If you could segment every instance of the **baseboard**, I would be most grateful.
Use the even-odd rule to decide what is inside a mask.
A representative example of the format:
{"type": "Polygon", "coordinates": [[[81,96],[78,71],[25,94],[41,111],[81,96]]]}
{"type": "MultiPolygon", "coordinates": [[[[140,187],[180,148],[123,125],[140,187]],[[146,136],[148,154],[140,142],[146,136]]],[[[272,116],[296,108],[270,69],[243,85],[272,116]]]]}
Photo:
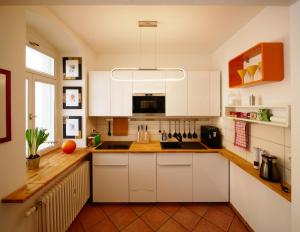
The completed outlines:
{"type": "Polygon", "coordinates": [[[234,212],[240,220],[246,227],[250,232],[255,232],[243,217],[235,207],[229,202],[229,204],[228,202],[229,206],[234,212]]]}

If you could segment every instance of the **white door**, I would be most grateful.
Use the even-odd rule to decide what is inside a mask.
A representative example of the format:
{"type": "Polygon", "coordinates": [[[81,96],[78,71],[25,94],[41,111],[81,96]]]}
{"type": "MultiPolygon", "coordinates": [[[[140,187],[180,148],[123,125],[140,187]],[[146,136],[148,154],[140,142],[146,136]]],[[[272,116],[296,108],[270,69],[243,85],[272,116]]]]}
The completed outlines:
{"type": "Polygon", "coordinates": [[[129,156],[129,182],[130,202],[156,202],[156,153],[130,153],[129,156]]]}
{"type": "Polygon", "coordinates": [[[191,116],[209,116],[210,114],[210,75],[209,71],[192,71],[188,72],[188,115],[191,116]]]}
{"type": "Polygon", "coordinates": [[[115,71],[114,74],[114,78],[111,79],[111,116],[132,116],[132,71],[115,71]]]}
{"type": "Polygon", "coordinates": [[[216,153],[194,153],[193,156],[193,202],[229,202],[229,162],[227,159],[216,153]]]}
{"type": "Polygon", "coordinates": [[[183,80],[178,81],[174,81],[174,79],[179,78],[182,76],[182,72],[168,71],[166,73],[166,116],[187,116],[187,96],[188,94],[187,85],[188,81],[186,76],[183,80]],[[173,81],[171,80],[168,79],[173,79],[173,81]]]}
{"type": "Polygon", "coordinates": [[[128,202],[129,198],[128,189],[128,153],[105,153],[107,154],[99,153],[93,153],[93,202],[128,202]]]}
{"type": "Polygon", "coordinates": [[[192,153],[158,153],[157,156],[157,202],[191,202],[193,199],[193,180],[192,153]]]}
{"type": "Polygon", "coordinates": [[[111,72],[109,71],[93,71],[89,72],[89,91],[88,89],[89,95],[89,116],[110,116],[110,88],[111,72]]]}
{"type": "Polygon", "coordinates": [[[221,112],[220,113],[221,96],[220,77],[220,72],[218,71],[211,71],[210,74],[210,116],[220,116],[221,112]]]}
{"type": "Polygon", "coordinates": [[[166,86],[165,77],[165,72],[163,71],[134,71],[133,74],[133,93],[165,93],[165,84],[166,86]]]}

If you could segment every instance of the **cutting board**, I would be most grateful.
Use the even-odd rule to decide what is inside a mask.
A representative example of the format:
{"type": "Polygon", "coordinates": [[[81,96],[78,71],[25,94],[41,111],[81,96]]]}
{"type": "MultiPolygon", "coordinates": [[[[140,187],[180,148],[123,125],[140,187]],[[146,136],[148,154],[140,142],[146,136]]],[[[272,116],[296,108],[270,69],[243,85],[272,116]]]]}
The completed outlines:
{"type": "Polygon", "coordinates": [[[128,118],[126,117],[127,118],[121,117],[123,118],[113,118],[113,136],[127,136],[128,134],[128,118]]]}

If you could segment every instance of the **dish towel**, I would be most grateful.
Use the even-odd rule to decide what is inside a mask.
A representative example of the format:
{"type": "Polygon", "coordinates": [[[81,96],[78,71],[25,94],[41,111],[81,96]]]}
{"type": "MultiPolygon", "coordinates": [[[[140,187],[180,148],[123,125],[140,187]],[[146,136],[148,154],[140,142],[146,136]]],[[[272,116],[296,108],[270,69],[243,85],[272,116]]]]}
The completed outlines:
{"type": "Polygon", "coordinates": [[[246,150],[250,149],[249,148],[249,123],[247,122],[235,120],[235,132],[234,145],[245,149],[246,150]]]}

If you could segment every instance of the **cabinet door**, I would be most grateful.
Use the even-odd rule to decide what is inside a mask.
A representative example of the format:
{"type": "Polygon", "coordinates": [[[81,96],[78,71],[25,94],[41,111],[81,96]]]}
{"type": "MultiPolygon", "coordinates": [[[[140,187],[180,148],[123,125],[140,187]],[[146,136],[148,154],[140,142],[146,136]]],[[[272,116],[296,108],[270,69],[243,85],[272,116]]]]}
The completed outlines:
{"type": "Polygon", "coordinates": [[[130,71],[115,71],[114,74],[114,78],[112,78],[111,83],[111,116],[132,116],[132,72],[130,71]]]}
{"type": "Polygon", "coordinates": [[[157,156],[157,202],[191,202],[193,198],[192,196],[193,192],[192,179],[193,179],[192,172],[192,153],[158,153],[157,156]]]}
{"type": "Polygon", "coordinates": [[[182,76],[182,72],[166,72],[166,116],[187,116],[187,85],[188,81],[186,76],[183,80],[177,81],[167,81],[171,78],[174,79],[179,78],[182,76]]]}
{"type": "Polygon", "coordinates": [[[129,198],[128,189],[128,153],[114,153],[108,154],[98,153],[94,153],[93,156],[93,202],[128,202],[129,198]]]}
{"type": "Polygon", "coordinates": [[[193,156],[193,202],[229,202],[229,162],[227,159],[216,153],[194,153],[193,156]]]}
{"type": "Polygon", "coordinates": [[[156,202],[156,153],[130,153],[129,156],[129,182],[130,202],[156,202]]]}
{"type": "Polygon", "coordinates": [[[188,72],[188,112],[189,116],[209,116],[210,114],[210,76],[209,71],[192,71],[188,72]]]}
{"type": "Polygon", "coordinates": [[[161,71],[134,71],[133,74],[133,93],[165,93],[165,72],[161,71]]]}
{"type": "Polygon", "coordinates": [[[89,95],[89,116],[110,116],[110,82],[111,72],[107,71],[93,71],[89,72],[89,91],[88,89],[89,95]]]}
{"type": "Polygon", "coordinates": [[[220,108],[221,97],[220,78],[220,72],[218,71],[211,71],[210,74],[210,116],[220,116],[220,108]]]}

